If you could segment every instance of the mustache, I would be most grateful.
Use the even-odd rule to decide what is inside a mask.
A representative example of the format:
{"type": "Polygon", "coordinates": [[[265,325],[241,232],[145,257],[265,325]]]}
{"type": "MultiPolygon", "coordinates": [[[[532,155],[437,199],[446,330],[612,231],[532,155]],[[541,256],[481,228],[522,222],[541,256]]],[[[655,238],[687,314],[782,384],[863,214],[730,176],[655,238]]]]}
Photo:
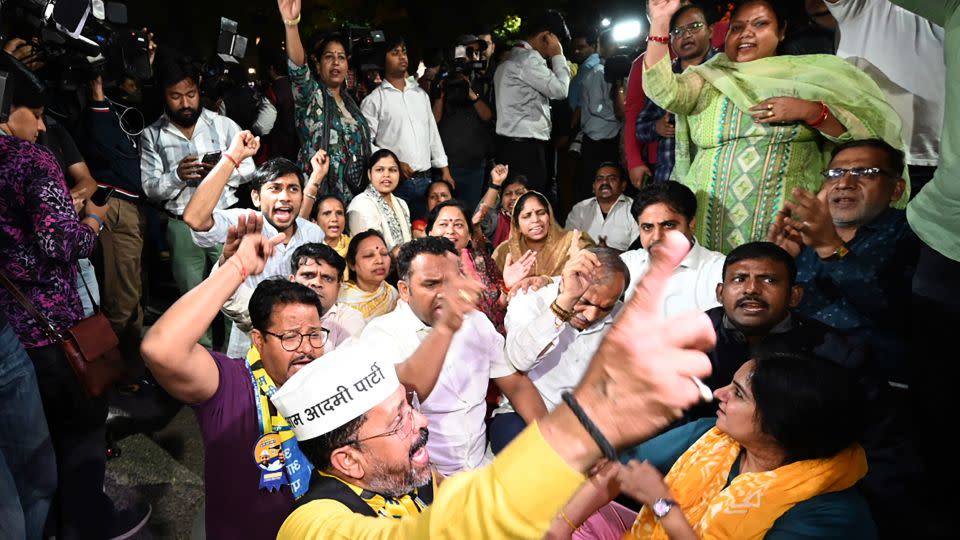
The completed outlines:
{"type": "Polygon", "coordinates": [[[424,428],[420,428],[420,434],[418,438],[411,447],[409,453],[409,457],[412,457],[418,451],[426,445],[429,437],[428,429],[424,428]]]}
{"type": "Polygon", "coordinates": [[[769,307],[768,303],[759,297],[753,295],[749,295],[743,297],[736,302],[736,307],[740,307],[746,303],[756,303],[760,305],[765,308],[769,307]]]}

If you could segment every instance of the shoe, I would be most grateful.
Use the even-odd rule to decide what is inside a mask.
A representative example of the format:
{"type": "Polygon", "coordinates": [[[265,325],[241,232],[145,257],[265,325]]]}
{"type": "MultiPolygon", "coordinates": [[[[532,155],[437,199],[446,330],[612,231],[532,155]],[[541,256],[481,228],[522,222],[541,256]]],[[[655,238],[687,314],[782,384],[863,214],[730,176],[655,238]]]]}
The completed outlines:
{"type": "Polygon", "coordinates": [[[124,540],[132,537],[146,525],[152,513],[152,506],[148,503],[145,505],[138,504],[123,510],[115,511],[113,517],[113,522],[110,529],[108,538],[111,540],[124,540]]]}

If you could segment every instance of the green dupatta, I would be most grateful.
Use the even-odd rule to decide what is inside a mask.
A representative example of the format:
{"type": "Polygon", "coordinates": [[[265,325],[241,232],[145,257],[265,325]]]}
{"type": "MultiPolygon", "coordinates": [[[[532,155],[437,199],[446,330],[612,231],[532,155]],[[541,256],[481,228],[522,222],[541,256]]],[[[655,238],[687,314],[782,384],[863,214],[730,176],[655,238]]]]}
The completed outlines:
{"type": "MultiPolygon", "coordinates": [[[[879,138],[901,150],[905,149],[900,117],[888,103],[879,86],[863,71],[844,60],[832,55],[795,55],[775,56],[748,62],[733,62],[723,53],[719,53],[706,63],[688,68],[687,72],[696,73],[745,112],[765,99],[785,96],[826,103],[832,113],[848,131],[838,139],[824,135],[830,142],[824,150],[829,153],[834,144],[860,139],[879,138]]],[[[690,170],[692,148],[686,116],[677,114],[675,178],[684,178],[690,170]]],[[[891,206],[903,209],[910,197],[908,175],[905,169],[902,176],[907,180],[904,196],[891,206]]]]}

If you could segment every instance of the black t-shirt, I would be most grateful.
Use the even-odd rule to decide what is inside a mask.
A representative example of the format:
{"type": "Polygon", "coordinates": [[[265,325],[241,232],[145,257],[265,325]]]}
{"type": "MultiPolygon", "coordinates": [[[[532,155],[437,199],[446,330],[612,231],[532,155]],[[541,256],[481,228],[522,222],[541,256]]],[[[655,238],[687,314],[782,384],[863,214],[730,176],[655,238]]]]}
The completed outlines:
{"type": "Polygon", "coordinates": [[[68,186],[73,189],[75,183],[68,172],[69,167],[84,160],[73,138],[64,126],[60,124],[48,116],[44,118],[47,130],[46,132],[41,132],[37,142],[51,150],[58,161],[68,186]]]}

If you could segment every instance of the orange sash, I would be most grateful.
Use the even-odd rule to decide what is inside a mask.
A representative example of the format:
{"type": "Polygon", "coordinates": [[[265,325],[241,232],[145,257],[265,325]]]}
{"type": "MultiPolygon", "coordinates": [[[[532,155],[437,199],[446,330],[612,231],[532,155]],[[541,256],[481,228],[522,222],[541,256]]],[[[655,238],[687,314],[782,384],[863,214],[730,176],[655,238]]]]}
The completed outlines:
{"type": "MultiPolygon", "coordinates": [[[[741,452],[740,444],[715,427],[706,433],[684,453],[667,474],[665,481],[687,520],[702,539],[732,539],[743,540],[763,538],[777,519],[796,504],[821,494],[844,490],[856,484],[867,473],[867,461],[862,447],[855,445],[828,459],[798,461],[770,471],[740,474],[725,488],[729,473],[741,452]]],[[[666,532],[648,507],[643,507],[632,528],[624,535],[623,539],[668,539],[666,532]]]]}

